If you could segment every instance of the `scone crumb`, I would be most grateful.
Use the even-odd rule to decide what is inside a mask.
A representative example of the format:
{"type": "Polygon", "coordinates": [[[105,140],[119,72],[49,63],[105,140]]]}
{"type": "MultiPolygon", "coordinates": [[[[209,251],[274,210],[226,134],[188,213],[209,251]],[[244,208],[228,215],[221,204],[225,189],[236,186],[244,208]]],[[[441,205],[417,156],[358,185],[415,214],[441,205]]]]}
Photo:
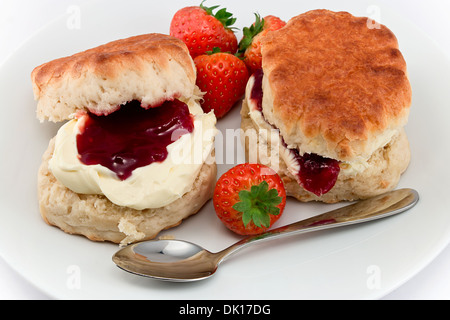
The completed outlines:
{"type": "Polygon", "coordinates": [[[130,243],[135,242],[136,242],[145,238],[145,234],[137,230],[135,225],[128,221],[126,218],[122,217],[119,222],[118,227],[120,231],[126,235],[126,237],[120,242],[120,246],[125,246],[130,243]]]}

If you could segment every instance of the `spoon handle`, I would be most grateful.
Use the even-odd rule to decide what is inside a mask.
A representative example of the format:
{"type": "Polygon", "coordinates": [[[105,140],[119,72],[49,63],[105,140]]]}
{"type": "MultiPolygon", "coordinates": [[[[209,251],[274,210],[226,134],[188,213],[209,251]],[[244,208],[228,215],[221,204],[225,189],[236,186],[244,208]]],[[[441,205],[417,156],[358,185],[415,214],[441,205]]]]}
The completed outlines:
{"type": "Polygon", "coordinates": [[[366,222],[386,217],[403,212],[413,207],[419,199],[417,191],[410,189],[399,189],[365,200],[316,216],[256,235],[247,237],[225,249],[217,253],[220,262],[241,249],[251,244],[273,239],[309,232],[359,223],[366,222]]]}

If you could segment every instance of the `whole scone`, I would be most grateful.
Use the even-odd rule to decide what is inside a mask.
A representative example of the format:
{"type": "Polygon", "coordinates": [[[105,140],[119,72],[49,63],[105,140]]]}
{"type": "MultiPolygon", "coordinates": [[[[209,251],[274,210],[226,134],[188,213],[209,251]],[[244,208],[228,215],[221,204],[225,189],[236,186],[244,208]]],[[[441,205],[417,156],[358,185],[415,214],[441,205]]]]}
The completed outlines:
{"type": "Polygon", "coordinates": [[[268,33],[261,43],[262,57],[262,69],[254,74],[249,80],[241,113],[243,136],[248,158],[274,167],[283,178],[289,195],[301,201],[321,201],[331,203],[340,201],[367,198],[393,189],[408,166],[410,159],[409,145],[404,128],[408,119],[411,102],[411,90],[405,61],[399,49],[396,37],[385,25],[378,25],[376,29],[368,18],[356,17],[346,12],[334,12],[327,10],[313,10],[292,18],[284,28],[268,33]],[[250,132],[257,132],[252,140],[250,132]]]}

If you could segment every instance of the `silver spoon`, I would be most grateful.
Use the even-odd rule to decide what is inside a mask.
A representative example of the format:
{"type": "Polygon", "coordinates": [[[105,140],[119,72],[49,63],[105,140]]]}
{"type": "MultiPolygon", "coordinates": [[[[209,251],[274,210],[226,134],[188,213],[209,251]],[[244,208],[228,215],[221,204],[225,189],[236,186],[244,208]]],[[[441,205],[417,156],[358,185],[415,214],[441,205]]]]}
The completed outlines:
{"type": "Polygon", "coordinates": [[[382,218],[406,211],[414,206],[419,198],[417,191],[410,189],[400,189],[346,206],[320,215],[285,226],[274,229],[258,235],[247,237],[219,252],[212,253],[193,243],[180,240],[153,240],[140,242],[124,247],[114,254],[112,259],[118,267],[133,274],[163,280],[185,282],[205,279],[213,275],[221,262],[237,251],[252,244],[268,240],[314,231],[360,223],[382,218]]]}

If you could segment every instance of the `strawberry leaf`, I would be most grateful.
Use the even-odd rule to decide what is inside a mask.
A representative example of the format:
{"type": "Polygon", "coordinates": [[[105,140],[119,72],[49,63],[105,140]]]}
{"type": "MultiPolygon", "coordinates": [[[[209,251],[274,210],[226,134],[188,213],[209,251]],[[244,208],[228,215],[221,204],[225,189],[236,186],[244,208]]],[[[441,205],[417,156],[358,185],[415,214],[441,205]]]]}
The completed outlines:
{"type": "Polygon", "coordinates": [[[244,27],[243,30],[243,37],[239,43],[239,53],[244,53],[248,47],[250,47],[255,36],[257,35],[263,30],[264,26],[264,19],[261,18],[259,14],[255,13],[255,23],[253,24],[249,27],[244,27]]]}
{"type": "Polygon", "coordinates": [[[217,53],[221,53],[221,49],[218,47],[214,47],[212,51],[208,51],[204,52],[208,55],[211,55],[217,53]]]}
{"type": "Polygon", "coordinates": [[[252,222],[252,217],[250,211],[250,209],[248,210],[243,211],[242,219],[243,221],[244,226],[246,227],[251,220],[252,222]]]}
{"type": "Polygon", "coordinates": [[[219,8],[219,5],[215,6],[209,7],[204,6],[203,3],[207,0],[203,0],[200,5],[201,8],[205,10],[208,14],[214,17],[221,22],[224,27],[233,30],[238,28],[232,27],[231,26],[235,23],[237,19],[233,17],[233,13],[227,12],[227,8],[223,8],[218,11],[214,14],[213,11],[218,8],[219,8]]]}
{"type": "Polygon", "coordinates": [[[251,187],[250,191],[242,190],[238,193],[240,201],[234,204],[233,207],[236,211],[243,213],[242,218],[245,227],[252,221],[257,226],[261,228],[263,227],[269,228],[271,219],[270,215],[280,215],[280,210],[277,206],[282,202],[282,198],[278,195],[278,191],[275,189],[269,189],[269,185],[266,181],[262,181],[259,185],[255,185],[251,187]]]}
{"type": "Polygon", "coordinates": [[[240,212],[244,212],[243,213],[247,212],[251,209],[252,205],[251,206],[251,201],[245,201],[247,200],[251,200],[249,199],[248,198],[243,201],[241,201],[237,203],[233,206],[234,209],[240,212]]]}

